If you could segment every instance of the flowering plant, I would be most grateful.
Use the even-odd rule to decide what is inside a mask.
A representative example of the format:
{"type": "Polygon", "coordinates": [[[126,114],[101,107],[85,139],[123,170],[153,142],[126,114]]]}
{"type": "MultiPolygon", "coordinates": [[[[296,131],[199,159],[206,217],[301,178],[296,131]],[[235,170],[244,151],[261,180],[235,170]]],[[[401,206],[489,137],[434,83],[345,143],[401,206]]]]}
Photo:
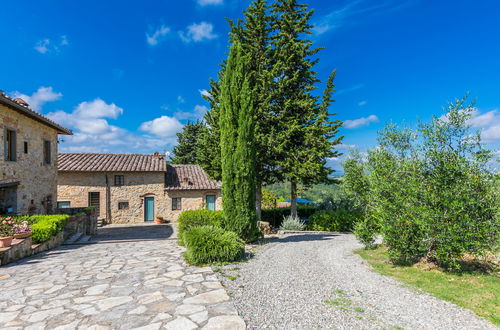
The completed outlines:
{"type": "Polygon", "coordinates": [[[22,221],[21,223],[17,223],[13,225],[13,228],[14,234],[19,234],[28,233],[32,231],[32,229],[30,225],[29,226],[28,221],[22,221]]]}
{"type": "Polygon", "coordinates": [[[11,217],[6,217],[4,218],[0,217],[0,237],[8,237],[13,235],[14,233],[14,226],[15,222],[13,221],[11,217]]]}

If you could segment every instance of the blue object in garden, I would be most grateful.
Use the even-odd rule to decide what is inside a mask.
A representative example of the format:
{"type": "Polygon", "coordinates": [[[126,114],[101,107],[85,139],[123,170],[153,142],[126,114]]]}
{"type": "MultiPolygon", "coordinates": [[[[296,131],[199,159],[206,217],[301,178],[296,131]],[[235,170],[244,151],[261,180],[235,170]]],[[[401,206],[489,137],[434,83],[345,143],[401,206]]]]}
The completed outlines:
{"type": "MultiPolygon", "coordinates": [[[[297,198],[297,203],[300,204],[316,204],[315,202],[308,200],[300,198],[297,198]]],[[[291,200],[287,200],[283,202],[287,202],[291,203],[291,200]]]]}

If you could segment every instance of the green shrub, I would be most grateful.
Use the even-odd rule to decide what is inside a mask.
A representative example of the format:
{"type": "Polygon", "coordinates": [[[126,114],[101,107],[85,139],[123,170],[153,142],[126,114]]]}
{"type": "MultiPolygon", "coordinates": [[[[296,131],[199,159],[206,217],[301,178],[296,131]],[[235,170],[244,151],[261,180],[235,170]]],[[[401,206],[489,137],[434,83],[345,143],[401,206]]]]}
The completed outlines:
{"type": "Polygon", "coordinates": [[[209,226],[201,226],[197,227],[192,227],[185,231],[184,236],[184,242],[187,249],[184,254],[185,259],[189,264],[196,265],[200,265],[218,262],[230,262],[239,260],[244,254],[244,243],[234,232],[226,231],[221,228],[209,226]]]}
{"type": "Polygon", "coordinates": [[[290,215],[284,218],[282,223],[280,227],[280,230],[301,231],[303,231],[306,225],[297,217],[293,217],[290,215]]]}
{"type": "Polygon", "coordinates": [[[185,231],[192,227],[205,226],[221,227],[223,219],[223,211],[214,211],[203,209],[198,210],[191,210],[183,211],[179,216],[178,221],[178,244],[183,246],[184,242],[183,239],[183,235],[185,231]]]}
{"type": "Polygon", "coordinates": [[[376,247],[375,242],[376,236],[379,231],[379,227],[375,227],[375,223],[365,218],[355,224],[353,232],[358,240],[368,249],[374,248],[376,247]]]}
{"type": "MultiPolygon", "coordinates": [[[[280,228],[282,222],[285,217],[291,214],[291,210],[289,206],[284,208],[262,209],[261,216],[261,221],[269,222],[272,227],[276,228],[280,228]]],[[[313,206],[297,206],[298,218],[308,218],[317,211],[317,207],[313,206]]]]}
{"type": "Polygon", "coordinates": [[[32,224],[32,238],[34,243],[39,243],[44,242],[48,240],[52,237],[56,235],[64,229],[64,227],[68,220],[69,216],[67,215],[37,215],[33,216],[30,216],[28,222],[32,224]]]}
{"type": "Polygon", "coordinates": [[[362,212],[358,211],[349,211],[345,209],[338,209],[336,210],[322,210],[315,213],[311,216],[310,221],[308,225],[308,230],[321,231],[346,232],[349,232],[353,230],[355,224],[362,219],[362,212]]]}

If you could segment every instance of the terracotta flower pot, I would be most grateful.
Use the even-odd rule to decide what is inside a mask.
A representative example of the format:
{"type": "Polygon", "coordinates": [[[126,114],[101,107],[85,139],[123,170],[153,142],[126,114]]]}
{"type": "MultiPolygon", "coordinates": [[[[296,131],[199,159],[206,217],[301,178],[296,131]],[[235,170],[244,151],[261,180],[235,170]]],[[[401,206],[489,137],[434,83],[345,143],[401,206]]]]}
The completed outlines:
{"type": "Polygon", "coordinates": [[[32,232],[23,232],[25,233],[14,234],[14,238],[17,239],[23,239],[31,236],[32,234],[32,232]]]}
{"type": "Polygon", "coordinates": [[[0,237],[0,248],[10,247],[12,243],[13,237],[14,236],[8,236],[6,237],[0,237]]]}
{"type": "Polygon", "coordinates": [[[160,224],[164,223],[163,222],[163,218],[161,217],[156,217],[155,219],[155,223],[160,224]]]}

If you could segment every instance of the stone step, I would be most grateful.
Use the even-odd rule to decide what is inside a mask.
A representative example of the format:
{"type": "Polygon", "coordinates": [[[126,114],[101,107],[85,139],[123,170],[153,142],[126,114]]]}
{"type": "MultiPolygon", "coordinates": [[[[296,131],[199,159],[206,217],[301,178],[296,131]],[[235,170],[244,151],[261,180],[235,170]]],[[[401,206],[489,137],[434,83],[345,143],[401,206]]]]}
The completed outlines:
{"type": "Polygon", "coordinates": [[[65,244],[72,244],[79,240],[83,235],[83,233],[75,233],[67,239],[64,243],[65,244]]]}

